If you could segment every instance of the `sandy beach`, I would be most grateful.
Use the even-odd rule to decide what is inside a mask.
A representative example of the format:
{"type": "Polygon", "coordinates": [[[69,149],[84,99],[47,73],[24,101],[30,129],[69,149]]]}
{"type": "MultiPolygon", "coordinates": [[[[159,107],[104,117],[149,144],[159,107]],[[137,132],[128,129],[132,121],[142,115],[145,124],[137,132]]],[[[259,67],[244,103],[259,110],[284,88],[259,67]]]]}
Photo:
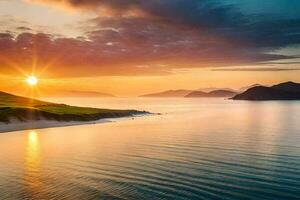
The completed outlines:
{"type": "Polygon", "coordinates": [[[76,126],[83,125],[96,124],[114,122],[118,121],[122,119],[126,120],[127,119],[133,119],[139,117],[143,117],[149,115],[154,115],[153,113],[149,114],[142,114],[131,116],[125,117],[111,118],[107,118],[94,121],[87,121],[83,122],[79,121],[72,121],[66,122],[62,121],[48,120],[45,119],[39,120],[26,121],[24,122],[16,120],[11,120],[10,123],[6,123],[0,122],[0,133],[10,132],[26,130],[37,129],[52,128],[57,127],[76,126]]]}
{"type": "Polygon", "coordinates": [[[69,122],[64,122],[49,120],[29,121],[24,122],[16,121],[7,124],[5,123],[0,123],[0,133],[11,132],[24,130],[39,129],[49,128],[56,127],[77,126],[75,125],[79,125],[96,124],[103,123],[112,122],[112,120],[108,119],[101,119],[101,120],[86,122],[75,122],[77,121],[69,122]]]}

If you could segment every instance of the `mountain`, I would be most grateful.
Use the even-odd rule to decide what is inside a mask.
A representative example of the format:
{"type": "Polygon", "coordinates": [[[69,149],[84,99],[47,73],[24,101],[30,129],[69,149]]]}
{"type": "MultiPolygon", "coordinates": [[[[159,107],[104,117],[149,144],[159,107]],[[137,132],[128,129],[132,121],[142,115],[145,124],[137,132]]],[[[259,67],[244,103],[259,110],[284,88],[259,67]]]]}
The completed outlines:
{"type": "Polygon", "coordinates": [[[251,88],[244,92],[233,97],[232,99],[237,100],[258,100],[256,101],[263,100],[300,100],[300,85],[299,83],[289,82],[284,82],[286,83],[281,83],[277,85],[275,85],[271,87],[262,86],[258,86],[251,88]]]}
{"type": "Polygon", "coordinates": [[[212,91],[208,93],[210,96],[215,97],[232,97],[237,94],[236,92],[229,90],[214,90],[216,91],[212,91]]]}
{"type": "Polygon", "coordinates": [[[174,97],[184,97],[188,94],[194,91],[190,90],[169,90],[167,91],[163,91],[163,92],[147,94],[140,96],[141,97],[145,97],[149,98],[156,97],[167,97],[165,98],[174,97]]]}
{"type": "Polygon", "coordinates": [[[241,92],[243,92],[249,89],[255,87],[262,86],[264,85],[258,84],[253,84],[253,85],[242,87],[238,90],[241,92]]]}
{"type": "Polygon", "coordinates": [[[235,92],[235,90],[231,88],[221,88],[213,87],[210,87],[206,88],[200,88],[194,91],[200,91],[208,93],[209,92],[217,90],[223,90],[235,92]]]}
{"type": "Polygon", "coordinates": [[[143,111],[129,110],[118,110],[104,109],[83,107],[71,106],[63,104],[57,104],[24,97],[22,97],[10,94],[4,92],[0,92],[0,122],[5,123],[9,123],[16,120],[18,121],[39,120],[44,119],[60,121],[92,121],[101,119],[105,118],[109,118],[131,116],[135,114],[141,114],[148,113],[143,111]]]}
{"type": "Polygon", "coordinates": [[[291,92],[295,92],[300,93],[300,85],[299,83],[295,83],[290,81],[291,82],[286,82],[282,83],[272,86],[272,88],[285,91],[291,92]]]}
{"type": "Polygon", "coordinates": [[[187,98],[193,98],[210,97],[232,97],[237,94],[237,93],[230,90],[215,90],[210,92],[206,93],[208,92],[198,91],[194,91],[185,96],[187,98]]]}
{"type": "Polygon", "coordinates": [[[208,93],[201,91],[193,91],[184,96],[186,98],[201,97],[208,97],[208,93]]]}

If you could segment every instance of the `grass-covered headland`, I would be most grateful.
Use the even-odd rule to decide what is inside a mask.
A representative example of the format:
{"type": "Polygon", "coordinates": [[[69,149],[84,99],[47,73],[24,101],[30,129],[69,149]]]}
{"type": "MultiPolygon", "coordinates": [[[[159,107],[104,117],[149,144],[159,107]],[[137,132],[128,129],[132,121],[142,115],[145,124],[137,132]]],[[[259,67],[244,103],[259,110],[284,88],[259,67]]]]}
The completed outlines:
{"type": "Polygon", "coordinates": [[[8,93],[0,92],[0,122],[8,123],[14,120],[23,121],[36,120],[40,120],[44,119],[48,120],[65,121],[92,121],[107,118],[111,118],[124,117],[149,113],[145,111],[129,110],[121,110],[103,109],[71,106],[63,104],[58,104],[47,102],[37,100],[23,97],[16,96],[8,93]]]}

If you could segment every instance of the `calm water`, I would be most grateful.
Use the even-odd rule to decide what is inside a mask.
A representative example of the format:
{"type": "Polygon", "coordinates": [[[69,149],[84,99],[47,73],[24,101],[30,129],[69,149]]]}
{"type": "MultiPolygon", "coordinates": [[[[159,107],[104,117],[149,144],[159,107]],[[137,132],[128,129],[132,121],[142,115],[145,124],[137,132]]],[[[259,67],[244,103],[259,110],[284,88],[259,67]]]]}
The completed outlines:
{"type": "Polygon", "coordinates": [[[69,127],[4,133],[0,134],[0,199],[147,199],[286,199],[300,199],[300,102],[241,102],[210,99],[87,99],[78,100],[68,99],[66,100],[56,100],[79,105],[118,108],[128,108],[143,109],[164,114],[132,119],[123,119],[117,122],[69,127]]]}

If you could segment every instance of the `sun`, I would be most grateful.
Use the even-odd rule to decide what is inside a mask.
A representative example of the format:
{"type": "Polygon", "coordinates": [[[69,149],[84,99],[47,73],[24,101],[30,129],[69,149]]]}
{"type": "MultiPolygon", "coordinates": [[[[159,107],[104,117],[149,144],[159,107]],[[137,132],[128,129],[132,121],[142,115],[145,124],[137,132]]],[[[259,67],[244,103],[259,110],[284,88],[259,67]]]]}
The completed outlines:
{"type": "Polygon", "coordinates": [[[38,81],[38,78],[37,77],[32,75],[32,76],[27,77],[26,81],[28,85],[29,84],[31,86],[33,86],[37,85],[38,81]]]}

